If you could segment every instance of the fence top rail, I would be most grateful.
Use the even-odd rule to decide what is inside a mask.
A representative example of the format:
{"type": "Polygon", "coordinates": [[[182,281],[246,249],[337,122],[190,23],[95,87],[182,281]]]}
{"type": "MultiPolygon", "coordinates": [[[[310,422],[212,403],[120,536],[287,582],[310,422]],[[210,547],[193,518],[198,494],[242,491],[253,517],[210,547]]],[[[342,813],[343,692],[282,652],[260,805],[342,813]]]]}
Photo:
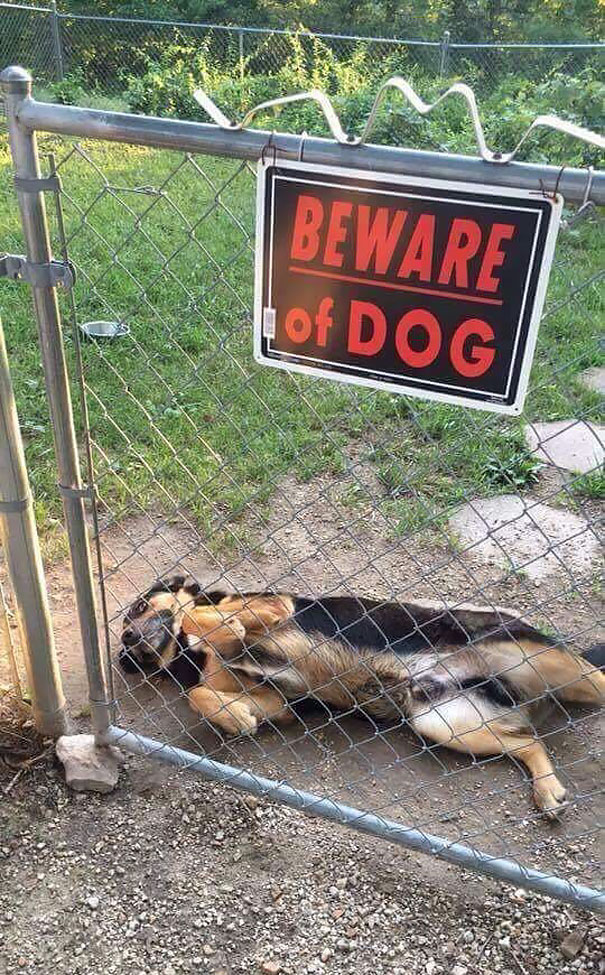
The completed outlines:
{"type": "MultiPolygon", "coordinates": [[[[38,102],[27,94],[31,82],[23,69],[12,68],[4,71],[1,77],[6,90],[19,88],[25,96],[16,111],[19,122],[31,129],[76,137],[89,138],[257,161],[269,145],[277,158],[298,159],[303,145],[305,161],[354,168],[366,171],[379,171],[521,188],[544,192],[559,190],[567,201],[584,202],[589,175],[588,170],[517,162],[497,165],[476,157],[366,144],[342,144],[330,139],[256,129],[231,130],[207,123],[146,116],[38,102]]],[[[598,204],[605,204],[605,170],[592,173],[591,200],[598,204]]]]}
{"type": "MultiPolygon", "coordinates": [[[[128,23],[156,27],[178,27],[220,31],[233,33],[292,36],[301,35],[323,39],[361,42],[366,41],[382,44],[420,46],[438,48],[443,47],[443,39],[430,40],[364,35],[354,35],[315,31],[308,29],[265,27],[253,27],[197,21],[178,21],[144,18],[135,18],[63,12],[46,7],[0,2],[0,9],[14,9],[53,13],[60,19],[124,24],[128,23]]],[[[515,49],[595,49],[605,48],[605,41],[572,42],[479,42],[448,41],[448,48],[453,49],[484,49],[488,50],[515,49]]]]}
{"type": "Polygon", "coordinates": [[[598,49],[605,48],[605,41],[593,41],[589,42],[514,42],[449,42],[449,49],[494,49],[496,50],[505,49],[598,49]]]}
{"type": "Polygon", "coordinates": [[[26,4],[9,3],[3,2],[0,4],[0,8],[7,9],[11,9],[49,13],[51,12],[51,8],[26,4]]]}

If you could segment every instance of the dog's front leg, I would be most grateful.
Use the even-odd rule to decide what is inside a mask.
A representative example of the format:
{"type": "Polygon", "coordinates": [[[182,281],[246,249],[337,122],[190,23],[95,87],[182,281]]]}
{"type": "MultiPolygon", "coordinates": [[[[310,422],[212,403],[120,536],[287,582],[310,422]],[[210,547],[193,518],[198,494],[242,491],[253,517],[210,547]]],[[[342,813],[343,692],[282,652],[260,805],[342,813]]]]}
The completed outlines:
{"type": "Polygon", "coordinates": [[[208,686],[198,686],[189,691],[188,696],[189,703],[194,711],[229,735],[246,734],[252,735],[257,731],[259,720],[252,710],[251,704],[244,691],[236,694],[223,692],[208,686]]]}
{"type": "Polygon", "coordinates": [[[207,720],[228,734],[254,734],[260,724],[266,721],[272,723],[285,724],[295,719],[295,713],[290,710],[286,701],[278,691],[265,687],[241,690],[236,693],[221,691],[207,684],[193,688],[188,694],[190,706],[207,720]]]}

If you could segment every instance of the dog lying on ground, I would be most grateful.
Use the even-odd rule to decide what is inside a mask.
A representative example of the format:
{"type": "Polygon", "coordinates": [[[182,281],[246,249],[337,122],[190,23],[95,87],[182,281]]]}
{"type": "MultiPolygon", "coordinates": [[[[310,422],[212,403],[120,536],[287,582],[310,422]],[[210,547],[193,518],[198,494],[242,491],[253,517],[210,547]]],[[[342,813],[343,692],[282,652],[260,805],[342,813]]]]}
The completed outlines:
{"type": "Polygon", "coordinates": [[[192,709],[227,734],[254,734],[261,722],[284,723],[294,719],[293,705],[310,697],[340,711],[355,709],[374,721],[405,721],[424,742],[436,743],[477,757],[506,754],[523,763],[530,774],[536,806],[549,818],[555,818],[564,806],[566,792],[535,729],[543,715],[545,699],[588,705],[605,704],[605,675],[599,669],[605,661],[605,647],[595,647],[583,657],[560,645],[509,612],[468,606],[445,610],[414,603],[380,602],[360,597],[334,596],[313,600],[286,593],[247,593],[235,596],[221,591],[204,592],[197,583],[179,575],[157,583],[132,605],[125,616],[119,660],[124,670],[150,676],[153,672],[168,674],[186,690],[192,709]]]}

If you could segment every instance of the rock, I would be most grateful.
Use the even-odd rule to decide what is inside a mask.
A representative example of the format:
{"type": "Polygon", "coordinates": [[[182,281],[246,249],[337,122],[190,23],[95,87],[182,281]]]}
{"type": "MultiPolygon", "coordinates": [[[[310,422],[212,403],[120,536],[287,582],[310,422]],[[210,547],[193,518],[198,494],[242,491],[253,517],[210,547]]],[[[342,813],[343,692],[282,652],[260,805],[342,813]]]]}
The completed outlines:
{"type": "Polygon", "coordinates": [[[281,965],[278,961],[269,960],[263,962],[261,966],[261,971],[266,975],[278,975],[281,971],[281,965]]]}
{"type": "Polygon", "coordinates": [[[538,458],[546,463],[571,472],[586,473],[593,470],[603,464],[605,453],[603,445],[605,441],[605,427],[594,424],[584,420],[576,420],[572,418],[568,420],[528,424],[525,428],[525,437],[528,445],[538,458]]]}
{"type": "Polygon", "coordinates": [[[559,948],[564,957],[568,960],[574,959],[582,950],[586,937],[586,929],[578,927],[570,931],[564,938],[560,944],[559,948]]]}
{"type": "Polygon", "coordinates": [[[563,564],[569,572],[579,575],[590,572],[591,566],[599,551],[599,544],[586,521],[571,511],[551,507],[533,499],[511,494],[487,499],[476,499],[458,509],[450,519],[449,525],[464,545],[469,547],[469,552],[487,563],[500,565],[511,570],[522,570],[531,580],[540,580],[561,570],[563,564]]]}
{"type": "Polygon", "coordinates": [[[591,367],[582,372],[579,377],[580,380],[584,386],[605,396],[605,367],[591,367]]]}
{"type": "Polygon", "coordinates": [[[209,971],[214,975],[232,975],[232,969],[228,961],[226,953],[222,951],[216,951],[209,960],[209,971]]]}
{"type": "Polygon", "coordinates": [[[118,749],[111,746],[103,747],[96,745],[93,735],[89,734],[60,736],[56,744],[56,755],[64,766],[66,783],[76,791],[111,792],[117,784],[122,756],[118,749]]]}
{"type": "Polygon", "coordinates": [[[96,910],[99,906],[100,901],[98,897],[93,895],[88,897],[86,901],[87,906],[92,910],[96,910]]]}
{"type": "Polygon", "coordinates": [[[451,971],[451,975],[467,975],[468,971],[467,966],[457,964],[453,966],[451,971]]]}

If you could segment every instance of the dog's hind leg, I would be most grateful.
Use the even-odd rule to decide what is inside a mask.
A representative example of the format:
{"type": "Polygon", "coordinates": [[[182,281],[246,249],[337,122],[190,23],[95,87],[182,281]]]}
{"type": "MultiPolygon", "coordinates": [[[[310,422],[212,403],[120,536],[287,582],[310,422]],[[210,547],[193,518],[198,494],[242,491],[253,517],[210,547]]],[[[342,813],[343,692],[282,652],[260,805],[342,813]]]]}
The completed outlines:
{"type": "Polygon", "coordinates": [[[485,647],[486,655],[494,661],[494,670],[512,682],[518,684],[527,692],[536,697],[548,690],[564,701],[581,704],[605,704],[605,675],[591,662],[566,647],[554,647],[531,640],[521,640],[517,643],[510,642],[489,644],[485,647]]]}
{"type": "Polygon", "coordinates": [[[571,650],[564,648],[553,648],[531,656],[531,664],[535,666],[559,698],[564,701],[580,704],[605,704],[605,675],[590,662],[571,650]]]}
{"type": "Polygon", "coordinates": [[[566,794],[566,790],[558,778],[544,746],[527,728],[514,726],[518,716],[504,713],[501,717],[486,718],[482,715],[480,702],[475,703],[465,695],[437,705],[409,718],[411,725],[421,737],[474,757],[506,755],[522,763],[530,773],[535,803],[548,819],[555,819],[562,810],[566,794]]]}

